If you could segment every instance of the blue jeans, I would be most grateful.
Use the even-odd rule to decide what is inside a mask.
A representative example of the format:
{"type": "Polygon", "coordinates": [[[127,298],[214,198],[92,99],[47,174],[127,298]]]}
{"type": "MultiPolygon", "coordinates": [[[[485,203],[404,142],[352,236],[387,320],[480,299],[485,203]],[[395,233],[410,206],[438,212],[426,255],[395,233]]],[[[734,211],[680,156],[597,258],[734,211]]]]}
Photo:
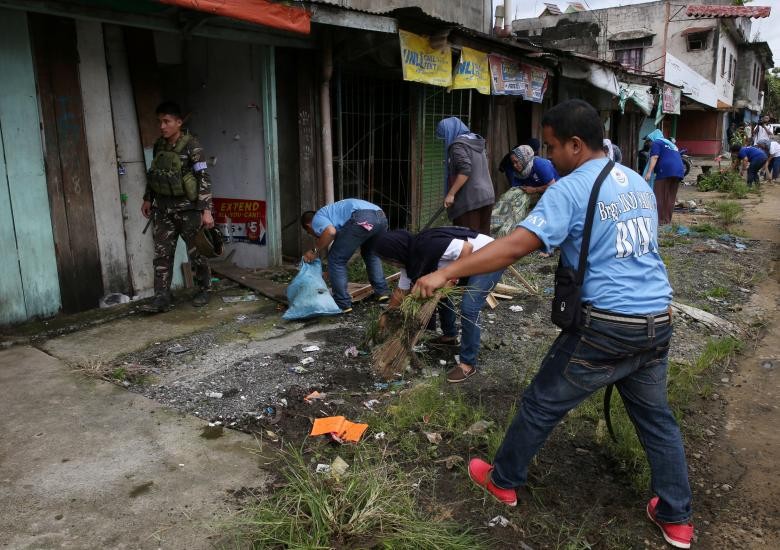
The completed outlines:
{"type": "Polygon", "coordinates": [[[651,469],[652,490],[661,499],[657,509],[658,520],[677,523],[688,521],[691,515],[691,494],[687,474],[687,465],[679,428],[668,404],[666,388],[669,344],[672,333],[671,323],[656,324],[653,331],[646,325],[632,326],[593,319],[578,331],[560,333],[542,363],[539,371],[524,393],[517,412],[494,459],[493,483],[502,488],[518,487],[526,483],[528,465],[553,429],[568,412],[597,390],[611,383],[618,389],[646,453],[651,469]]]}
{"type": "Polygon", "coordinates": [[[772,179],[778,179],[780,176],[780,157],[774,157],[770,160],[770,164],[769,166],[772,179]]]}
{"type": "Polygon", "coordinates": [[[759,171],[763,166],[766,160],[756,159],[750,162],[748,168],[747,181],[747,185],[751,186],[755,183],[760,183],[759,171]]]}
{"type": "MultiPolygon", "coordinates": [[[[487,295],[501,278],[503,270],[469,277],[461,302],[461,330],[460,361],[475,368],[480,346],[480,339],[481,331],[479,325],[480,310],[485,306],[487,295]]],[[[439,313],[442,325],[442,329],[445,336],[457,336],[456,317],[452,301],[448,297],[439,307],[439,313]]]]}
{"type": "Polygon", "coordinates": [[[381,295],[386,295],[390,293],[384,274],[380,258],[373,251],[376,238],[387,230],[387,220],[382,210],[358,210],[353,213],[351,218],[338,232],[328,254],[328,272],[335,302],[342,310],[351,307],[351,298],[347,289],[348,282],[347,269],[347,264],[355,251],[360,248],[362,257],[365,263],[369,280],[376,294],[381,295]],[[365,221],[374,226],[370,231],[358,224],[365,221]]]}

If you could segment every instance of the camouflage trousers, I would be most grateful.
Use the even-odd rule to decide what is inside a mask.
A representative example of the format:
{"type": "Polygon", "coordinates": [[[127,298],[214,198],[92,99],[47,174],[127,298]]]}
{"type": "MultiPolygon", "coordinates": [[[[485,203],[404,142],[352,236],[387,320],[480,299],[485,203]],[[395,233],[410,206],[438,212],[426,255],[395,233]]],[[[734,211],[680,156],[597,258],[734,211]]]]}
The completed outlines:
{"type": "Polygon", "coordinates": [[[194,245],[193,241],[201,226],[201,212],[197,210],[170,210],[157,208],[153,212],[154,268],[154,288],[156,294],[170,291],[176,246],[179,236],[185,242],[191,266],[195,274],[195,284],[202,289],[209,289],[211,276],[207,258],[203,257],[194,245]]]}

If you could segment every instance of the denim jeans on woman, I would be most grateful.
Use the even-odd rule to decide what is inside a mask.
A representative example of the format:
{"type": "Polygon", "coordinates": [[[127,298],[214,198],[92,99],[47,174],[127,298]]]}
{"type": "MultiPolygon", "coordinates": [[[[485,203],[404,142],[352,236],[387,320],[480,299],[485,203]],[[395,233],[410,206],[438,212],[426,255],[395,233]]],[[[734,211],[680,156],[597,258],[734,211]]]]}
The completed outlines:
{"type": "MultiPolygon", "coordinates": [[[[480,313],[486,302],[487,295],[501,278],[503,270],[490,273],[471,276],[466,284],[461,304],[461,331],[460,362],[475,367],[480,346],[480,313]]],[[[456,313],[451,299],[446,299],[439,307],[439,313],[442,325],[442,329],[445,336],[457,336],[456,319],[456,313]]]]}
{"type": "Polygon", "coordinates": [[[656,512],[658,519],[665,522],[679,523],[687,521],[691,514],[691,493],[688,481],[686,460],[679,428],[668,404],[666,388],[669,344],[672,333],[671,323],[631,326],[592,319],[588,325],[577,331],[561,333],[550,348],[537,374],[523,395],[516,415],[494,459],[493,483],[502,488],[513,488],[526,484],[528,465],[553,429],[567,413],[597,390],[611,383],[618,389],[646,453],[651,469],[652,491],[661,499],[656,512]]]}
{"type": "Polygon", "coordinates": [[[754,183],[756,184],[760,184],[760,175],[759,173],[765,162],[766,158],[762,159],[755,159],[749,163],[748,169],[747,180],[747,185],[751,187],[754,183]]]}
{"type": "Polygon", "coordinates": [[[373,251],[376,238],[387,230],[387,220],[382,210],[358,210],[353,213],[351,218],[338,232],[328,254],[328,272],[335,302],[342,310],[351,307],[351,298],[347,289],[348,282],[347,269],[347,263],[355,251],[360,248],[362,257],[365,263],[369,280],[376,295],[386,295],[390,293],[384,274],[380,258],[373,251]],[[366,228],[371,225],[371,229],[366,228]]]}

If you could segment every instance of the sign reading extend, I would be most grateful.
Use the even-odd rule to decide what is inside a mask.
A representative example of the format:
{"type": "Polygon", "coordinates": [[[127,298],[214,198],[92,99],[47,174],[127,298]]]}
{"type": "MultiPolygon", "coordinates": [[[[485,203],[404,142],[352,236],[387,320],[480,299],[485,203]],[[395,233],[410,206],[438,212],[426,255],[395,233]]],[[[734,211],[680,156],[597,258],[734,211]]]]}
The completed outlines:
{"type": "Polygon", "coordinates": [[[213,197],[216,226],[225,237],[228,242],[244,242],[257,245],[266,245],[266,202],[258,200],[234,199],[213,197]]]}
{"type": "Polygon", "coordinates": [[[450,46],[446,46],[438,50],[432,48],[427,37],[417,35],[400,29],[399,34],[404,80],[424,83],[439,86],[448,87],[452,85],[452,59],[450,46]]]}

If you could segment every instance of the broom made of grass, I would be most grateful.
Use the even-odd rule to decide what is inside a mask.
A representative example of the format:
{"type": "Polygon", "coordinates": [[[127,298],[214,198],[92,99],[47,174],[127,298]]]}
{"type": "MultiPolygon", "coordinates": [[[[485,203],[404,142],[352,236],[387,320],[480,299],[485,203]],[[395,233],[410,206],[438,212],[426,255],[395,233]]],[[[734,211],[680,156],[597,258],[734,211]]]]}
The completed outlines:
{"type": "Polygon", "coordinates": [[[412,295],[406,296],[399,307],[401,321],[400,325],[372,354],[373,367],[376,373],[386,379],[391,379],[403,373],[413,348],[425,330],[440,300],[454,295],[463,291],[457,287],[451,286],[440,289],[431,297],[427,299],[421,299],[412,295]]]}

